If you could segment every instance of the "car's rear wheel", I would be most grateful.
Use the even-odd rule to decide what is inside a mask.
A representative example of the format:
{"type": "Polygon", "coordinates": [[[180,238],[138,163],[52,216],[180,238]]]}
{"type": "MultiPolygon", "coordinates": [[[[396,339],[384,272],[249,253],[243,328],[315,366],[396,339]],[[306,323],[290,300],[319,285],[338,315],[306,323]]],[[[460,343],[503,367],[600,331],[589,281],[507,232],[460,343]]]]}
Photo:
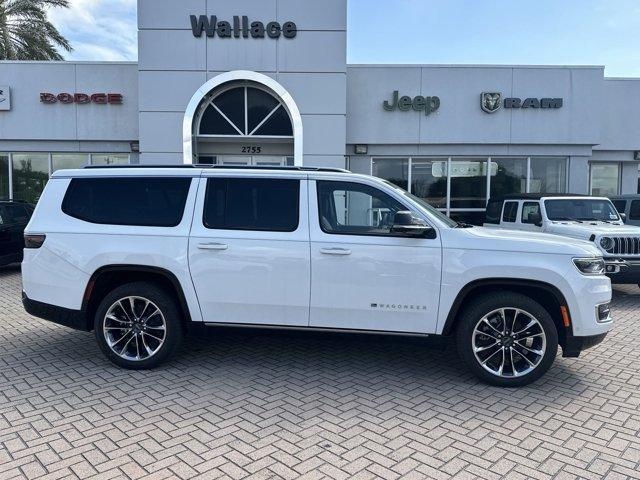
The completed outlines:
{"type": "Polygon", "coordinates": [[[112,362],[122,367],[130,369],[148,369],[156,367],[169,358],[181,342],[182,332],[179,310],[170,294],[157,286],[146,282],[137,282],[120,286],[107,294],[100,304],[96,312],[94,327],[96,338],[101,349],[112,362]]]}
{"type": "Polygon", "coordinates": [[[558,341],[557,329],[548,311],[537,302],[527,296],[512,292],[500,292],[473,300],[462,314],[457,331],[457,341],[459,354],[475,375],[487,383],[498,386],[511,387],[527,385],[541,377],[551,366],[557,353],[558,341]]]}

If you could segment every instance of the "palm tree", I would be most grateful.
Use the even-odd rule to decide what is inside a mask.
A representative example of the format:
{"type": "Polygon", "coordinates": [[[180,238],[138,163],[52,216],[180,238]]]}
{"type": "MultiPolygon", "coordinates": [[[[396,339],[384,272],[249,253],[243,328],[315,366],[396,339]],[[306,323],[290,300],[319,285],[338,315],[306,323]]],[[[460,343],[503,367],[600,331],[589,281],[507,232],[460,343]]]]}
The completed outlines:
{"type": "Polygon", "coordinates": [[[72,50],[70,44],[47,18],[47,8],[52,7],[62,7],[66,8],[70,5],[68,0],[0,0],[0,60],[63,60],[62,55],[58,52],[58,48],[62,48],[68,52],[72,50]]]}

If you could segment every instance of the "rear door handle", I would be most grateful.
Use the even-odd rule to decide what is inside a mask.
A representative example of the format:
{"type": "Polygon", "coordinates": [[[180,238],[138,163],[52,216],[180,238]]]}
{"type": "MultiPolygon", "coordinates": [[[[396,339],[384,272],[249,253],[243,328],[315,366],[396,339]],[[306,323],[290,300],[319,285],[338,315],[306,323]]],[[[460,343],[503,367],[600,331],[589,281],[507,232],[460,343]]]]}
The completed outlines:
{"type": "Polygon", "coordinates": [[[197,248],[204,250],[225,250],[229,249],[227,244],[217,243],[199,243],[197,248]]]}
{"type": "Polygon", "coordinates": [[[351,250],[343,248],[320,248],[320,253],[328,255],[343,255],[341,256],[349,255],[351,254],[351,250]]]}

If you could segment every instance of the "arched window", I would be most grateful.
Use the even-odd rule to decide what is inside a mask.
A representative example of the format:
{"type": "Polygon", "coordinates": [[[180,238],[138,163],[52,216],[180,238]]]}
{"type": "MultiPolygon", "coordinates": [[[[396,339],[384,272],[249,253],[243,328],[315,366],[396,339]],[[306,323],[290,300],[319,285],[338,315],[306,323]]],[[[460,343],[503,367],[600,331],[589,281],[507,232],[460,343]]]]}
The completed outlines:
{"type": "Polygon", "coordinates": [[[235,86],[216,92],[203,102],[200,110],[201,114],[197,123],[195,132],[197,136],[224,136],[293,138],[292,122],[286,109],[281,101],[265,90],[251,86],[235,86]]]}

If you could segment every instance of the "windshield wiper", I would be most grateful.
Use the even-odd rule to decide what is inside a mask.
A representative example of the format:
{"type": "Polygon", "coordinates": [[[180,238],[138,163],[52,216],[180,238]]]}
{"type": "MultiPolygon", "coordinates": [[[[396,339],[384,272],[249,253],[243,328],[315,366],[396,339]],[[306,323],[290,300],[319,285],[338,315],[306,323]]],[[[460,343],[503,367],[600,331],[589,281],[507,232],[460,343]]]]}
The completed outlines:
{"type": "Polygon", "coordinates": [[[606,223],[611,223],[611,221],[604,219],[592,217],[588,217],[582,218],[581,216],[580,220],[589,221],[600,221],[606,223]]]}
{"type": "Polygon", "coordinates": [[[462,222],[456,222],[456,224],[455,228],[472,228],[475,226],[473,225],[468,223],[462,222]]]}
{"type": "Polygon", "coordinates": [[[566,217],[553,217],[555,218],[550,218],[550,220],[555,221],[574,221],[579,223],[583,223],[582,220],[576,218],[566,217]]]}

